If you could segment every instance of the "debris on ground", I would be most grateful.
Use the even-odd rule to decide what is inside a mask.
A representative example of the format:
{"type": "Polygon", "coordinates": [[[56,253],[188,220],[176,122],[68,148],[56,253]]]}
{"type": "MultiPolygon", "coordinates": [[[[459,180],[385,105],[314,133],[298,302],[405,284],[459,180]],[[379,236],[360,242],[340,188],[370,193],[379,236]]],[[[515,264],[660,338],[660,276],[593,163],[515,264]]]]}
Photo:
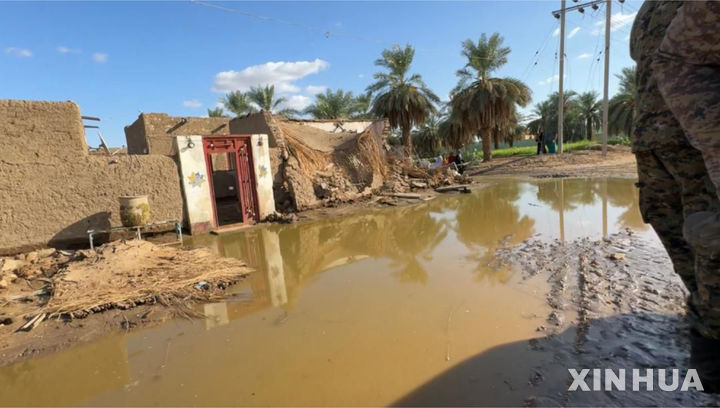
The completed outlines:
{"type": "Polygon", "coordinates": [[[83,261],[69,263],[52,281],[53,293],[43,310],[50,316],[64,315],[78,317],[112,308],[129,309],[138,304],[155,303],[187,309],[187,304],[197,301],[212,301],[223,297],[222,291],[230,285],[239,281],[251,271],[244,262],[231,258],[220,258],[207,249],[181,250],[167,246],[159,246],[142,240],[112,242],[100,247],[95,251],[89,251],[83,261]],[[199,282],[203,287],[202,293],[194,289],[199,282]]]}
{"type": "Polygon", "coordinates": [[[65,251],[44,249],[13,257],[0,259],[0,282],[6,282],[0,293],[0,305],[3,309],[0,325],[14,327],[15,331],[30,331],[48,317],[80,318],[109,309],[128,309],[141,304],[158,304],[173,308],[181,315],[191,315],[190,306],[195,302],[213,301],[224,297],[224,289],[246,276],[251,270],[240,260],[229,258],[219,258],[206,248],[189,250],[179,249],[164,245],[158,245],[142,240],[112,242],[92,250],[65,251]],[[197,284],[201,284],[202,292],[195,289],[197,284]]]}

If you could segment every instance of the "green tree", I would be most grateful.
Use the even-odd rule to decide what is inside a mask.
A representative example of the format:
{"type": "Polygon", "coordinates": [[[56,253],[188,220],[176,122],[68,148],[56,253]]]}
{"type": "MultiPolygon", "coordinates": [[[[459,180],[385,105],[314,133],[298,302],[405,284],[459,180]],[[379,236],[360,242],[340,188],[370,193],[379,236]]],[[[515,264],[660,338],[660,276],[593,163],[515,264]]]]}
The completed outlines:
{"type": "Polygon", "coordinates": [[[419,74],[408,74],[414,57],[414,48],[407,44],[404,48],[396,45],[391,49],[383,50],[381,57],[375,61],[375,65],[387,69],[387,72],[378,72],[374,74],[375,82],[368,87],[367,91],[375,96],[372,101],[372,113],[377,116],[387,118],[393,128],[400,127],[407,156],[412,156],[413,150],[411,132],[413,126],[422,125],[429,116],[437,111],[435,105],[440,102],[439,98],[428,88],[419,74]]]}
{"type": "Polygon", "coordinates": [[[355,97],[353,113],[350,117],[357,119],[364,119],[373,118],[373,113],[372,115],[371,109],[372,95],[366,92],[355,97]]]}
{"type": "MultiPolygon", "coordinates": [[[[547,99],[536,104],[532,113],[535,118],[528,125],[528,129],[532,132],[536,134],[541,131],[547,134],[558,134],[558,111],[559,93],[554,91],[547,99]]],[[[578,94],[574,91],[570,90],[564,92],[564,119],[563,123],[564,135],[564,140],[575,140],[580,138],[582,134],[583,123],[579,108],[578,99],[578,94]]]]}
{"type": "Polygon", "coordinates": [[[577,99],[577,106],[580,115],[585,125],[585,136],[587,140],[591,140],[593,136],[593,129],[597,129],[601,123],[601,101],[598,100],[598,93],[594,91],[589,91],[579,95],[577,99]]]}
{"type": "Polygon", "coordinates": [[[258,106],[260,110],[276,114],[287,116],[294,115],[298,113],[296,110],[287,108],[285,109],[279,109],[281,104],[287,102],[287,98],[281,97],[276,98],[274,85],[267,85],[263,87],[252,87],[246,94],[250,102],[258,106]]]}
{"type": "Polygon", "coordinates": [[[449,147],[447,142],[441,129],[441,125],[443,121],[442,115],[436,114],[431,114],[423,124],[413,131],[412,137],[415,150],[420,157],[434,157],[449,147]]]}
{"type": "Polygon", "coordinates": [[[234,91],[227,94],[219,100],[228,111],[238,116],[256,112],[257,110],[253,107],[249,98],[246,94],[240,91],[234,91]]]}
{"type": "Polygon", "coordinates": [[[511,48],[502,46],[503,38],[497,33],[492,34],[489,38],[483,33],[476,44],[469,38],[462,43],[462,54],[467,60],[466,65],[455,73],[459,79],[458,83],[452,93],[453,97],[451,101],[453,115],[457,115],[455,122],[462,124],[461,128],[464,133],[459,137],[467,143],[479,131],[482,138],[483,146],[484,160],[491,160],[491,139],[499,130],[507,126],[512,117],[514,105],[524,106],[531,101],[531,92],[528,86],[518,79],[508,77],[500,78],[490,76],[497,70],[507,63],[511,48]]]}
{"type": "Polygon", "coordinates": [[[222,107],[217,107],[213,109],[207,109],[208,115],[208,117],[225,117],[225,115],[224,111],[222,107]]]}
{"type": "Polygon", "coordinates": [[[615,76],[620,80],[618,93],[609,100],[609,116],[608,123],[609,127],[608,134],[613,135],[624,134],[629,136],[632,128],[634,107],[635,107],[636,89],[635,79],[636,71],[635,67],[627,67],[622,69],[621,73],[615,76]]]}
{"type": "Polygon", "coordinates": [[[317,119],[335,119],[350,118],[355,112],[357,108],[357,102],[352,92],[346,92],[340,89],[332,92],[329,88],[325,93],[316,95],[315,103],[307,107],[303,112],[312,116],[317,119]]]}

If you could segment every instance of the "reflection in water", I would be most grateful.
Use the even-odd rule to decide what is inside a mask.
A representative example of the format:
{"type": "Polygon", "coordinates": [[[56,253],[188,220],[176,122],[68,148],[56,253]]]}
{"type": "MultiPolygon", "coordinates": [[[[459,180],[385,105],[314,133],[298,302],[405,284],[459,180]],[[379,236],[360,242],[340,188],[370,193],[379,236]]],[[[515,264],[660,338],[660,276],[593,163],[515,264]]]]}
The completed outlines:
{"type": "MultiPolygon", "coordinates": [[[[350,216],[289,225],[264,226],[226,235],[193,237],[191,245],[210,247],[220,255],[241,258],[257,271],[232,289],[233,297],[227,302],[204,305],[205,322],[181,322],[128,334],[0,369],[0,405],[70,404],[115,405],[387,405],[449,367],[494,346],[538,336],[535,328],[543,323],[545,283],[532,281],[519,286],[514,271],[499,267],[492,254],[496,248],[515,245],[531,237],[571,239],[586,235],[596,239],[625,227],[647,232],[637,209],[637,196],[631,180],[597,179],[518,181],[504,179],[467,195],[446,195],[421,205],[364,211],[350,216]],[[52,401],[46,396],[49,382],[54,388],[52,401]],[[95,371],[110,377],[94,381],[95,371]]],[[[501,364],[491,369],[502,372],[501,364]]]]}

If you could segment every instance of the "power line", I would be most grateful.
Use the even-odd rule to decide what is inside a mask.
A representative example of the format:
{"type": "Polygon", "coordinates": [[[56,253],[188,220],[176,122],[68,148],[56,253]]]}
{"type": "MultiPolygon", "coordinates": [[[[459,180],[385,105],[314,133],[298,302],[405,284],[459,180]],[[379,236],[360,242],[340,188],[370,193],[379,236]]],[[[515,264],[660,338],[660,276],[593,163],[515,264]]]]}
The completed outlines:
{"type": "Polygon", "coordinates": [[[191,3],[231,13],[240,15],[247,18],[294,27],[321,34],[327,38],[334,37],[342,37],[361,41],[365,41],[380,44],[390,44],[386,41],[351,34],[347,34],[305,24],[279,19],[274,17],[261,15],[220,5],[199,0],[190,0],[191,3]]]}
{"type": "Polygon", "coordinates": [[[547,35],[540,48],[538,48],[531,58],[523,73],[521,77],[524,82],[532,71],[538,64],[541,56],[545,50],[554,31],[558,27],[551,27],[547,35]]]}

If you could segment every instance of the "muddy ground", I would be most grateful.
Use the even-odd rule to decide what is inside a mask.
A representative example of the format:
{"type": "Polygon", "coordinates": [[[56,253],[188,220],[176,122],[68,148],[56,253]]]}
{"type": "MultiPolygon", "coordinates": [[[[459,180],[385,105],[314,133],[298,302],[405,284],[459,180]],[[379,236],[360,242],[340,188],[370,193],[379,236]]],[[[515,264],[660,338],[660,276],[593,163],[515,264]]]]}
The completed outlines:
{"type": "Polygon", "coordinates": [[[714,405],[720,404],[720,395],[713,396],[699,392],[566,392],[568,383],[554,384],[546,380],[558,377],[568,368],[662,368],[679,368],[682,372],[690,366],[689,322],[685,315],[686,289],[673,270],[669,259],[661,247],[637,236],[629,230],[597,241],[584,239],[565,244],[558,241],[550,244],[534,241],[509,249],[499,250],[497,255],[501,261],[519,267],[526,278],[538,274],[544,274],[551,288],[545,299],[551,310],[545,322],[538,330],[547,333],[546,337],[527,342],[532,351],[552,352],[552,361],[539,365],[528,381],[538,391],[527,398],[528,405],[568,405],[623,406],[714,405]]]}
{"type": "Polygon", "coordinates": [[[0,366],[95,340],[112,332],[152,326],[177,317],[191,318],[199,316],[194,305],[225,298],[225,290],[231,285],[243,279],[252,270],[238,259],[217,257],[206,249],[184,250],[140,240],[127,241],[116,241],[91,250],[76,251],[45,249],[0,260],[0,366]]]}
{"type": "Polygon", "coordinates": [[[599,150],[576,151],[559,155],[526,156],[503,158],[497,158],[487,163],[481,163],[474,165],[466,173],[473,177],[492,176],[519,176],[542,177],[637,177],[635,158],[627,147],[617,146],[609,146],[609,150],[605,158],[599,150]]]}
{"type": "MultiPolygon", "coordinates": [[[[547,280],[549,291],[543,295],[550,311],[544,324],[537,327],[544,337],[499,346],[463,362],[395,403],[401,406],[467,406],[488,405],[499,406],[524,404],[528,406],[717,406],[720,402],[720,395],[712,395],[694,390],[670,392],[659,391],[655,381],[655,391],[631,391],[632,379],[630,373],[633,368],[680,368],[680,383],[690,365],[689,321],[685,317],[685,289],[673,271],[668,257],[660,247],[627,231],[599,240],[582,239],[567,243],[535,241],[527,241],[515,247],[498,249],[492,266],[498,268],[510,266],[519,270],[525,280],[541,278],[547,280]],[[627,369],[627,391],[568,392],[571,381],[568,368],[581,369],[627,369]],[[487,367],[501,366],[501,371],[485,378],[487,367]],[[525,401],[516,401],[506,398],[507,394],[523,395],[525,401]]],[[[587,378],[588,386],[593,387],[592,373],[587,378]]]]}

